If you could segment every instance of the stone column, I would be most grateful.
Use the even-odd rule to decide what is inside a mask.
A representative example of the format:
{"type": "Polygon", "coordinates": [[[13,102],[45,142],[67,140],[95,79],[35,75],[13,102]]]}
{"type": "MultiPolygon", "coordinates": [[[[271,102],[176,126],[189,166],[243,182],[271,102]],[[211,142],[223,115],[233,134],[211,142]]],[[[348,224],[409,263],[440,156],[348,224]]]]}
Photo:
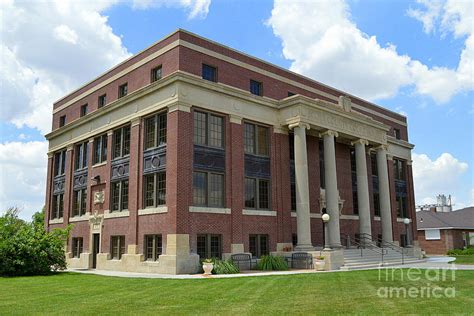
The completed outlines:
{"type": "Polygon", "coordinates": [[[387,147],[383,145],[376,148],[377,166],[379,181],[380,214],[381,215],[382,233],[382,237],[383,241],[389,242],[393,242],[392,224],[391,209],[390,192],[388,172],[387,165],[387,147]]]}
{"type": "Polygon", "coordinates": [[[300,122],[295,124],[290,125],[289,128],[294,130],[294,143],[295,171],[296,193],[297,232],[298,240],[296,248],[297,251],[309,251],[314,250],[311,241],[310,209],[309,206],[309,191],[307,155],[306,140],[306,129],[309,129],[309,125],[305,123],[300,122]]]}
{"type": "Polygon", "coordinates": [[[330,215],[330,219],[327,225],[329,241],[330,248],[340,248],[341,246],[340,238],[339,207],[339,197],[337,183],[337,181],[335,147],[335,137],[338,137],[338,133],[334,131],[329,130],[319,135],[323,137],[324,145],[325,188],[326,208],[326,212],[330,215]]]}
{"type": "Polygon", "coordinates": [[[366,147],[368,144],[367,140],[360,139],[352,143],[355,147],[356,163],[357,187],[357,192],[359,215],[359,233],[371,235],[371,227],[370,204],[369,199],[368,176],[367,170],[366,151],[366,147]]]}

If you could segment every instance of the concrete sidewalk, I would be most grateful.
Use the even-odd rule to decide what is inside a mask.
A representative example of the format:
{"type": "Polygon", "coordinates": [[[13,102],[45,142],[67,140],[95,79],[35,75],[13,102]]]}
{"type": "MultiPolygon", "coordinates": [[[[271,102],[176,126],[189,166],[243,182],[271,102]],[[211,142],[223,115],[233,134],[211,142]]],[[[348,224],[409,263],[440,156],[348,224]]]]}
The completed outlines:
{"type": "MultiPolygon", "coordinates": [[[[316,273],[350,273],[354,271],[360,271],[362,270],[342,271],[338,270],[330,271],[302,270],[276,271],[269,271],[267,272],[251,270],[253,271],[244,271],[238,274],[227,274],[206,276],[202,274],[186,274],[180,275],[154,274],[127,272],[99,270],[69,269],[65,271],[72,272],[108,276],[134,278],[146,278],[169,279],[212,279],[225,278],[248,277],[273,276],[282,275],[307,274],[316,273]]],[[[469,270],[474,270],[474,265],[461,265],[449,264],[448,262],[452,261],[456,258],[452,257],[441,256],[439,257],[429,257],[426,261],[419,263],[381,267],[386,269],[397,268],[444,269],[469,270]]],[[[367,270],[380,269],[378,268],[372,268],[367,270]]]]}

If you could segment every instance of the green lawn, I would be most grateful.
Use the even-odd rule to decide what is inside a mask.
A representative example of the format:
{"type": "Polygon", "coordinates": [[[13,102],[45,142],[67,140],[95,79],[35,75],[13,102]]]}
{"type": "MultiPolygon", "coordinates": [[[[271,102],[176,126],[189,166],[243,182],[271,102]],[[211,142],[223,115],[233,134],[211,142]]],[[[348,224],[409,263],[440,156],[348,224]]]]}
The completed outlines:
{"type": "Polygon", "coordinates": [[[438,282],[425,279],[417,282],[401,281],[399,277],[394,281],[380,281],[378,270],[367,271],[309,274],[282,276],[248,277],[224,279],[209,279],[179,280],[122,278],[70,273],[61,273],[50,276],[7,278],[0,278],[0,315],[9,314],[92,314],[169,314],[301,314],[348,313],[377,314],[381,313],[392,314],[432,313],[437,314],[465,314],[474,310],[468,308],[474,306],[474,271],[456,271],[456,279],[438,282]],[[425,287],[427,283],[445,288],[455,287],[457,295],[453,298],[382,298],[377,295],[378,288],[387,286],[400,287],[425,287]]]}
{"type": "Polygon", "coordinates": [[[474,265],[474,255],[460,255],[458,256],[452,256],[456,258],[456,260],[455,261],[451,261],[450,263],[463,264],[474,265]]]}

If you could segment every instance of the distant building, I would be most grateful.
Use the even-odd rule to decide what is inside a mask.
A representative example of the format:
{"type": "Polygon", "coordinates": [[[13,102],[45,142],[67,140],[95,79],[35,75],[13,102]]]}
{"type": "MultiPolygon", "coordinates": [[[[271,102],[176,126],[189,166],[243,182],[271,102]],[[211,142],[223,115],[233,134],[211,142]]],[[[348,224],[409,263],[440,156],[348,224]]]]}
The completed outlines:
{"type": "Polygon", "coordinates": [[[422,211],[426,211],[447,212],[452,212],[452,207],[451,196],[450,194],[447,198],[444,194],[441,194],[437,196],[437,203],[435,204],[431,204],[417,205],[416,208],[416,212],[422,211]]]}
{"type": "Polygon", "coordinates": [[[444,211],[423,210],[416,213],[419,245],[427,254],[444,254],[451,249],[461,249],[469,246],[474,246],[474,207],[469,207],[459,210],[450,212],[444,211]]]}

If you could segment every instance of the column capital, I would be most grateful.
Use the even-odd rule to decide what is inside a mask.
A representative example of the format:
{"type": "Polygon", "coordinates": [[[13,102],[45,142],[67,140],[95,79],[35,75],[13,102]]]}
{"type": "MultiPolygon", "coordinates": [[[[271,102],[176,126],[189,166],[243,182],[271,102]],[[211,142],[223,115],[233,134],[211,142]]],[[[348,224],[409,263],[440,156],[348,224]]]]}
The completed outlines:
{"type": "Polygon", "coordinates": [[[67,146],[67,151],[72,151],[74,149],[74,145],[72,144],[67,146]]]}
{"type": "Polygon", "coordinates": [[[363,139],[357,139],[359,140],[351,141],[351,145],[353,146],[357,144],[361,144],[365,146],[369,146],[367,145],[369,144],[367,140],[363,139]]]}
{"type": "Polygon", "coordinates": [[[276,133],[287,135],[288,135],[288,129],[283,126],[279,125],[274,125],[273,128],[273,132],[276,133]]]}
{"type": "Polygon", "coordinates": [[[339,138],[339,135],[337,131],[330,130],[326,130],[326,131],[320,133],[319,136],[322,137],[327,135],[332,136],[337,138],[338,136],[339,138]]]}
{"type": "Polygon", "coordinates": [[[47,155],[48,158],[52,158],[54,156],[54,152],[48,152],[47,155]]]}
{"type": "Polygon", "coordinates": [[[90,140],[87,142],[92,143],[94,142],[94,138],[92,137],[88,139],[90,140]]]}
{"type": "Polygon", "coordinates": [[[238,124],[242,124],[242,117],[237,115],[231,114],[230,113],[229,118],[230,123],[238,124]]]}
{"type": "Polygon", "coordinates": [[[389,154],[387,154],[387,160],[392,161],[393,159],[393,155],[389,154]]]}
{"type": "Polygon", "coordinates": [[[375,147],[374,146],[374,150],[378,151],[381,150],[387,151],[388,150],[388,146],[383,144],[380,145],[375,147]]]}
{"type": "Polygon", "coordinates": [[[191,105],[185,103],[179,102],[175,102],[173,103],[168,105],[168,113],[170,113],[176,111],[182,111],[190,113],[191,111],[191,105]]]}
{"type": "Polygon", "coordinates": [[[408,166],[411,166],[413,162],[413,160],[407,160],[406,163],[408,166]]]}
{"type": "Polygon", "coordinates": [[[131,123],[131,127],[133,127],[139,125],[140,125],[141,121],[141,117],[137,117],[137,118],[132,119],[131,123]]]}
{"type": "Polygon", "coordinates": [[[291,130],[297,127],[301,127],[302,128],[310,130],[308,129],[310,129],[310,125],[308,123],[300,122],[302,121],[294,123],[288,125],[288,128],[291,130]]]}
{"type": "Polygon", "coordinates": [[[109,130],[108,132],[107,130],[107,136],[113,136],[113,130],[109,130]]]}

